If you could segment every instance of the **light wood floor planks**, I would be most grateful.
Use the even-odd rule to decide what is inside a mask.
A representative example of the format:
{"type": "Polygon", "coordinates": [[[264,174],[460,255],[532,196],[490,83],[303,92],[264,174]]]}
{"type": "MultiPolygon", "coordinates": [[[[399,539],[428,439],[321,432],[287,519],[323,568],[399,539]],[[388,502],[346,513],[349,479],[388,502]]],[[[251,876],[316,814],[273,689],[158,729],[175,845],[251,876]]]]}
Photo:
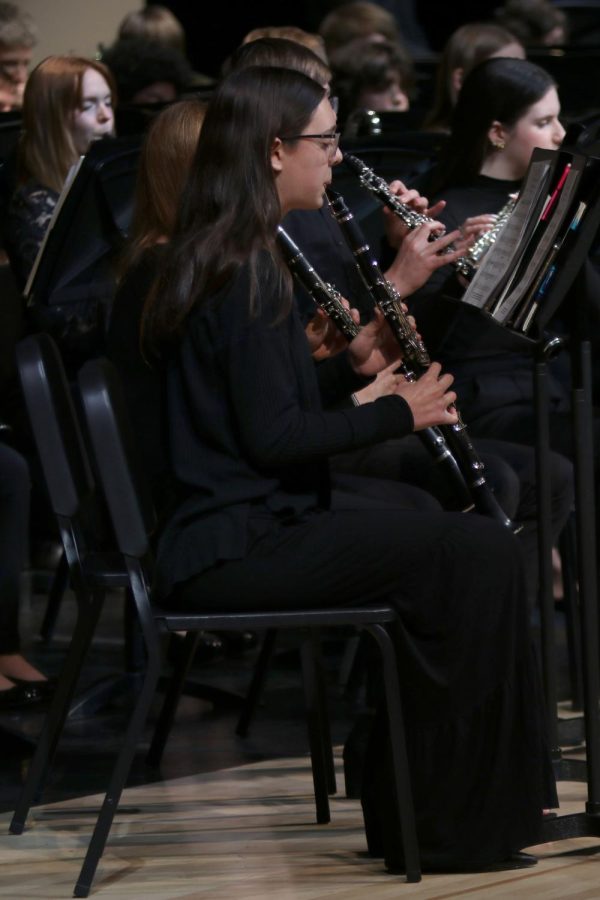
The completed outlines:
{"type": "MultiPolygon", "coordinates": [[[[359,802],[333,797],[331,825],[315,826],[310,769],[306,758],[271,761],[129,789],[124,795],[91,893],[91,897],[148,900],[262,900],[269,897],[278,900],[389,900],[407,897],[427,900],[521,898],[596,900],[600,897],[600,854],[580,852],[600,845],[600,839],[581,839],[534,848],[541,861],[534,869],[483,875],[426,875],[420,884],[405,884],[400,877],[386,874],[380,861],[366,857],[359,802]]],[[[35,808],[30,827],[21,837],[8,835],[9,813],[0,817],[0,897],[12,900],[48,900],[71,897],[100,797],[93,796],[35,808]]],[[[586,789],[582,784],[560,783],[562,812],[582,811],[586,789]]]]}

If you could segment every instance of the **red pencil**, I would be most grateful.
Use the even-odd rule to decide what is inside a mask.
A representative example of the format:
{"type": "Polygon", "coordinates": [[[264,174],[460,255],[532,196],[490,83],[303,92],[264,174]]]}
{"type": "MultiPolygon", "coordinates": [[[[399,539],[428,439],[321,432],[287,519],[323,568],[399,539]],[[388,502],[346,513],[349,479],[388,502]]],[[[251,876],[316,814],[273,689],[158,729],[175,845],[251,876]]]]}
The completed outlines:
{"type": "Polygon", "coordinates": [[[545,221],[548,217],[556,202],[559,194],[565,183],[569,172],[571,168],[571,163],[567,163],[553,193],[548,199],[540,218],[540,221],[545,221]]]}

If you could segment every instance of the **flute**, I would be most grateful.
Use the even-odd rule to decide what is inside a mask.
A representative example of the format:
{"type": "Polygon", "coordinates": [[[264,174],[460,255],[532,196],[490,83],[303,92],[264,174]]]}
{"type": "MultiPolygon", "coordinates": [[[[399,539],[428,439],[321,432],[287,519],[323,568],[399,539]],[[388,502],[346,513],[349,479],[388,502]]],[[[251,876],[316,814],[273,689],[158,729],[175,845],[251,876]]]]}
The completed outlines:
{"type": "MultiPolygon", "coordinates": [[[[434,222],[433,218],[417,212],[401,201],[393,194],[385,180],[379,176],[360,159],[350,154],[345,153],[343,159],[350,169],[359,178],[360,184],[372,193],[399,217],[411,231],[422,224],[434,222]]],[[[482,258],[495,241],[511,214],[516,204],[517,197],[512,195],[497,215],[493,227],[479,237],[467,251],[465,255],[454,261],[453,266],[466,280],[472,279],[482,258]]],[[[442,233],[432,232],[428,240],[436,241],[442,233]]],[[[450,244],[443,252],[450,253],[456,248],[450,244]]]]}
{"type": "MultiPolygon", "coordinates": [[[[332,212],[342,231],[365,283],[375,303],[382,311],[401,347],[404,359],[413,366],[415,377],[419,377],[430,367],[430,360],[422,341],[417,339],[401,306],[400,296],[394,286],[386,280],[358,224],[341,196],[331,189],[327,189],[326,193],[332,212]],[[407,340],[405,336],[409,330],[412,336],[407,340]]],[[[458,422],[452,425],[439,427],[461,471],[472,498],[475,509],[480,513],[493,518],[505,527],[516,533],[521,527],[514,524],[502,509],[485,478],[484,466],[471,441],[464,423],[457,409],[458,422]]]]}

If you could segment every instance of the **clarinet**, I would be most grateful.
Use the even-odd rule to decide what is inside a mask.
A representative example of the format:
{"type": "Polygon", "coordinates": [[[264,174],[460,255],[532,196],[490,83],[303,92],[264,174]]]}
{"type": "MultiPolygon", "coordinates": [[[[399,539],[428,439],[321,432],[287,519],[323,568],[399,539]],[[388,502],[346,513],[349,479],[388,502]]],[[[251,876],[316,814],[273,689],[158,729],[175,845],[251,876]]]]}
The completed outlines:
{"type": "MultiPolygon", "coordinates": [[[[353,319],[348,309],[343,305],[340,293],[333,285],[324,281],[319,275],[287,232],[279,225],[277,236],[279,245],[286,263],[294,276],[318,306],[322,308],[346,339],[350,341],[359,333],[360,327],[353,319]]],[[[415,433],[436,462],[442,465],[458,490],[459,496],[468,497],[470,493],[460,468],[439,427],[429,427],[415,433]]],[[[398,369],[408,382],[416,381],[416,375],[403,360],[398,369]]],[[[464,513],[474,508],[472,503],[463,508],[464,513]]]]}
{"type": "MultiPolygon", "coordinates": [[[[429,368],[431,362],[422,341],[417,339],[402,308],[400,296],[394,286],[386,280],[359,226],[341,196],[331,189],[327,189],[326,193],[334,216],[342,231],[365,283],[375,303],[382,311],[402,349],[404,359],[413,366],[416,379],[429,368]],[[407,342],[405,336],[410,329],[411,337],[407,342]]],[[[440,426],[440,430],[445,438],[460,468],[467,485],[477,512],[492,518],[516,534],[523,526],[515,526],[502,509],[485,479],[484,466],[473,446],[464,423],[457,410],[458,422],[450,426],[440,426]]]]}
{"type": "MultiPolygon", "coordinates": [[[[379,176],[360,159],[350,154],[345,153],[343,160],[358,178],[361,186],[368,190],[397,215],[411,231],[423,223],[432,223],[433,219],[412,209],[408,205],[401,202],[391,191],[385,180],[379,176]]],[[[456,260],[453,264],[458,273],[468,280],[472,279],[483,256],[492,245],[513,211],[516,201],[516,197],[511,197],[498,215],[493,228],[483,234],[469,249],[465,255],[456,260]]],[[[442,235],[432,231],[429,240],[436,241],[442,235]]],[[[443,252],[448,253],[455,249],[450,244],[443,252]]]]}

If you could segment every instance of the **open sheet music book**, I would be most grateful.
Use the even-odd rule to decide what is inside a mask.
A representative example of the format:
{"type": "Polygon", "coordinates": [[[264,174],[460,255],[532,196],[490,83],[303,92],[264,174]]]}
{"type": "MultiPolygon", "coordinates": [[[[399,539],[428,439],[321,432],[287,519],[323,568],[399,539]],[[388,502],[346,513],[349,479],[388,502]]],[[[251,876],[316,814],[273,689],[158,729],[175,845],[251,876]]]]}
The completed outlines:
{"type": "Polygon", "coordinates": [[[32,290],[40,263],[51,234],[76,176],[80,169],[85,156],[80,156],[76,163],[71,166],[52,214],[48,227],[46,231],[27,281],[24,291],[24,296],[29,303],[33,302],[32,290]]]}
{"type": "Polygon", "coordinates": [[[550,163],[546,161],[532,162],[513,212],[492,246],[485,255],[475,275],[462,299],[466,303],[486,310],[497,296],[512,271],[517,257],[532,230],[532,211],[538,211],[545,196],[545,186],[551,167],[550,163]]]}
{"type": "Polygon", "coordinates": [[[539,311],[549,303],[551,295],[561,272],[579,236],[580,227],[600,192],[600,160],[566,151],[551,151],[535,150],[515,210],[494,244],[486,255],[462,300],[486,312],[500,324],[522,334],[529,333],[539,311]]]}

